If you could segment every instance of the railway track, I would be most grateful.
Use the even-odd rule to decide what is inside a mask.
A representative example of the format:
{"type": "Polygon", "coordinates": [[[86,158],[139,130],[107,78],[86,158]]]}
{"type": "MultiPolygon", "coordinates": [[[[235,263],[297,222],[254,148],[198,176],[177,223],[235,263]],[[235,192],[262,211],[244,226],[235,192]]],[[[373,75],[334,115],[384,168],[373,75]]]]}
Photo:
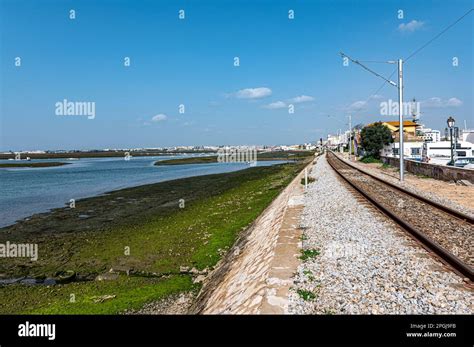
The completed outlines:
{"type": "Polygon", "coordinates": [[[473,218],[404,189],[360,169],[340,158],[332,152],[328,152],[327,159],[329,164],[345,181],[379,209],[417,239],[426,247],[438,255],[443,261],[472,282],[474,278],[473,268],[474,264],[474,222],[473,218]]]}

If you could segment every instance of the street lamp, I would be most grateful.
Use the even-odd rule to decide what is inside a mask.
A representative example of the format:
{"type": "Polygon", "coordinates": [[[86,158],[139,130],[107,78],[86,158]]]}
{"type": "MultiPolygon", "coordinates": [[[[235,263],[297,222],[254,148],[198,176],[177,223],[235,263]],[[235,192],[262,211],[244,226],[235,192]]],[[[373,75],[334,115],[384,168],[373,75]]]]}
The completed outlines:
{"type": "Polygon", "coordinates": [[[450,165],[454,165],[454,156],[453,137],[453,130],[455,123],[455,119],[451,116],[447,119],[447,123],[449,130],[450,134],[451,152],[451,160],[449,164],[450,165]]]}
{"type": "Polygon", "coordinates": [[[449,128],[453,128],[455,124],[455,119],[451,116],[447,119],[447,123],[449,128]]]}

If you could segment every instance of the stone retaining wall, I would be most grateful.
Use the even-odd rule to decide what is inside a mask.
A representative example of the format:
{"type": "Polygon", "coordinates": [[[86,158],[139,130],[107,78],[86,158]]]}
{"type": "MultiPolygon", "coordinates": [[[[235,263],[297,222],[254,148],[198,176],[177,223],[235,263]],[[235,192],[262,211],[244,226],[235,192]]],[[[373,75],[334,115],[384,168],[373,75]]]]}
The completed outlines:
{"type": "MultiPolygon", "coordinates": [[[[465,180],[470,182],[474,184],[474,170],[470,169],[457,168],[455,167],[440,165],[425,163],[405,159],[405,170],[411,173],[418,175],[423,175],[437,179],[445,181],[454,181],[465,180]]],[[[387,164],[392,166],[399,167],[399,159],[392,157],[381,157],[382,161],[387,164]]]]}

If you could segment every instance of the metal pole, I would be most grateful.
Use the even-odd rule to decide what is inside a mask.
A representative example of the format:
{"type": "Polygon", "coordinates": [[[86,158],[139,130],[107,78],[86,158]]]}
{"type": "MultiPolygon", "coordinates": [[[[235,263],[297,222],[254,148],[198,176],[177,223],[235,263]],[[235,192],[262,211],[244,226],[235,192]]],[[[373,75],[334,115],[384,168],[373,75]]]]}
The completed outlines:
{"type": "Polygon", "coordinates": [[[450,134],[451,150],[451,159],[450,164],[452,165],[454,164],[454,160],[453,145],[453,129],[454,128],[450,127],[450,134]]]}
{"type": "Polygon", "coordinates": [[[400,182],[403,182],[404,178],[404,145],[403,114],[403,60],[399,58],[398,63],[398,78],[399,100],[399,150],[400,178],[400,182]]]}
{"type": "Polygon", "coordinates": [[[308,172],[306,167],[305,169],[305,190],[307,189],[308,179],[308,172]]]}
{"type": "Polygon", "coordinates": [[[338,151],[340,154],[341,150],[341,129],[338,129],[338,151]]]}
{"type": "Polygon", "coordinates": [[[454,138],[453,155],[453,167],[454,165],[454,161],[455,157],[457,160],[457,144],[459,136],[459,127],[454,127],[454,138]]]}
{"type": "Polygon", "coordinates": [[[349,115],[349,160],[351,160],[352,144],[352,132],[351,119],[351,115],[349,115]]]}

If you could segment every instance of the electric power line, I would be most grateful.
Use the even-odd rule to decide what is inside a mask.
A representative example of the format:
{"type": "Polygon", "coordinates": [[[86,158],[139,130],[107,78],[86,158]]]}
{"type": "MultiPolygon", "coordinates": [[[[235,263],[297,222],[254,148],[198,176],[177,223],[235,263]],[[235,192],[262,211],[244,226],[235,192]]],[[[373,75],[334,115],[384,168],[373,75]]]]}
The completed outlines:
{"type": "MultiPolygon", "coordinates": [[[[368,102],[381,91],[386,84],[388,82],[384,81],[380,87],[368,97],[365,101],[363,105],[367,105],[368,102]]],[[[353,116],[357,115],[365,109],[363,108],[360,109],[352,114],[353,116]]],[[[398,69],[395,69],[388,78],[389,79],[396,73],[398,69]]]]}
{"type": "MultiPolygon", "coordinates": [[[[389,79],[396,73],[398,69],[395,69],[390,76],[386,78],[365,66],[360,62],[371,63],[389,63],[385,61],[361,61],[355,60],[345,54],[341,51],[341,56],[346,57],[353,62],[368,71],[380,78],[384,80],[383,84],[373,93],[368,97],[364,104],[365,105],[376,95],[382,90],[386,83],[393,85],[396,85],[389,79]]],[[[434,41],[463,19],[474,10],[474,9],[471,9],[456,20],[456,21],[449,25],[434,37],[428,41],[423,45],[417,49],[411,54],[406,58],[404,60],[405,62],[409,60],[434,41]]],[[[363,110],[363,108],[359,109],[361,110],[355,112],[354,115],[357,114],[363,110]]]]}
{"type": "MultiPolygon", "coordinates": [[[[394,82],[393,82],[381,75],[367,67],[357,60],[355,60],[350,57],[344,53],[342,52],[340,52],[340,53],[342,57],[346,57],[354,63],[360,66],[371,73],[378,77],[382,79],[386,82],[392,85],[395,85],[394,82]]],[[[388,63],[387,61],[386,63],[388,63]]]]}
{"type": "Polygon", "coordinates": [[[358,62],[363,63],[382,63],[386,64],[387,62],[388,61],[384,61],[368,60],[358,60],[358,62]]]}
{"type": "Polygon", "coordinates": [[[462,20],[465,17],[473,11],[472,7],[470,10],[460,17],[454,22],[447,27],[419,48],[416,50],[406,58],[404,59],[405,63],[407,61],[418,53],[431,43],[438,38],[452,27],[462,20]]]}

